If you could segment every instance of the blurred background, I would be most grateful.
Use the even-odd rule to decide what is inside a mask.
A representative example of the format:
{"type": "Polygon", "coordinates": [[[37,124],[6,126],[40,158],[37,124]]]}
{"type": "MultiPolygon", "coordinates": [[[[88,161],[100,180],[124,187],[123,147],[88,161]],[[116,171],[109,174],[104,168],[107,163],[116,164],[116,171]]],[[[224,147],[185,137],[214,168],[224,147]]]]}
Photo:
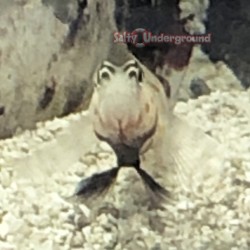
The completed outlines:
{"type": "Polygon", "coordinates": [[[58,117],[87,108],[93,88],[91,81],[92,74],[100,61],[107,57],[114,32],[132,31],[139,27],[150,31],[154,34],[203,34],[212,33],[212,42],[203,45],[187,44],[175,45],[170,43],[150,44],[143,48],[138,48],[128,43],[128,49],[143,63],[153,71],[165,74],[171,81],[170,74],[186,74],[182,84],[181,100],[186,100],[190,97],[194,98],[216,89],[249,88],[249,55],[248,51],[249,19],[248,10],[250,2],[242,0],[226,1],[190,0],[127,0],[105,1],[70,0],[66,1],[52,0],[14,0],[8,1],[0,0],[0,8],[0,118],[0,138],[10,137],[17,130],[34,128],[36,122],[46,120],[56,116],[58,117]]]}

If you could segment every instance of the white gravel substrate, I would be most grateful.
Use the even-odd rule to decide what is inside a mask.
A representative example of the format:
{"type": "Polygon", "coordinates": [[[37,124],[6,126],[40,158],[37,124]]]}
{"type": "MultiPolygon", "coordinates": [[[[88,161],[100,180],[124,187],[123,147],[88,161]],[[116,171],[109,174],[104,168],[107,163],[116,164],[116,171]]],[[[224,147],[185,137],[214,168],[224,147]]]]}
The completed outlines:
{"type": "MultiPolygon", "coordinates": [[[[40,184],[32,182],[28,179],[16,179],[16,173],[19,163],[11,164],[9,163],[12,158],[26,156],[45,143],[59,146],[53,140],[55,134],[62,129],[66,129],[76,120],[79,115],[74,115],[66,118],[38,124],[38,130],[20,133],[11,139],[0,141],[0,250],[24,250],[33,249],[37,250],[78,249],[93,250],[97,249],[134,250],[183,250],[189,249],[220,250],[245,250],[250,249],[250,115],[250,92],[234,90],[230,92],[215,92],[208,96],[201,97],[197,100],[190,100],[186,103],[178,102],[176,109],[176,113],[191,120],[200,126],[225,146],[225,177],[220,189],[209,199],[186,197],[186,199],[176,199],[166,204],[164,210],[150,208],[147,195],[141,182],[132,170],[123,169],[120,174],[116,184],[105,198],[85,202],[81,202],[66,198],[72,194],[78,181],[84,176],[109,167],[115,165],[115,158],[108,147],[104,144],[92,148],[88,154],[64,171],[51,174],[40,184]]],[[[53,159],[53,150],[47,150],[47,162],[34,161],[34,169],[39,169],[51,162],[56,165],[56,159],[53,159]]],[[[59,150],[62,161],[58,165],[62,164],[68,153],[59,150]]],[[[79,141],[85,136],[79,134],[79,141]]],[[[77,150],[77,142],[72,150],[77,150]]],[[[23,165],[20,157],[19,164],[23,165]]]]}

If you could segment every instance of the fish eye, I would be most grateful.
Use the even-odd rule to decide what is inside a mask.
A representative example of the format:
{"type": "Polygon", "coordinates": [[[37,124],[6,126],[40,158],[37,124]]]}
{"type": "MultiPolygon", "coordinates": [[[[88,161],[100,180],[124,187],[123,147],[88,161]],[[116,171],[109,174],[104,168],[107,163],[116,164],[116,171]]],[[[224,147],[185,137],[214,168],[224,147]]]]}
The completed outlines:
{"type": "Polygon", "coordinates": [[[98,72],[97,79],[97,83],[100,84],[102,83],[100,82],[106,81],[110,81],[111,79],[112,74],[116,73],[115,72],[115,70],[112,64],[106,61],[105,60],[101,66],[98,72]]]}
{"type": "Polygon", "coordinates": [[[134,61],[136,60],[131,60],[126,63],[124,67],[124,71],[127,72],[128,76],[130,79],[135,78],[139,84],[140,83],[143,81],[143,72],[141,68],[138,63],[138,62],[134,61]]]}
{"type": "Polygon", "coordinates": [[[128,74],[129,78],[135,78],[140,84],[143,80],[143,71],[139,68],[134,68],[130,70],[128,74]]]}
{"type": "Polygon", "coordinates": [[[132,77],[137,78],[138,78],[137,75],[137,71],[134,69],[130,71],[128,75],[129,77],[130,78],[134,78],[132,77]]]}
{"type": "Polygon", "coordinates": [[[100,79],[103,80],[110,80],[110,76],[108,72],[106,71],[102,72],[100,72],[100,79]]]}

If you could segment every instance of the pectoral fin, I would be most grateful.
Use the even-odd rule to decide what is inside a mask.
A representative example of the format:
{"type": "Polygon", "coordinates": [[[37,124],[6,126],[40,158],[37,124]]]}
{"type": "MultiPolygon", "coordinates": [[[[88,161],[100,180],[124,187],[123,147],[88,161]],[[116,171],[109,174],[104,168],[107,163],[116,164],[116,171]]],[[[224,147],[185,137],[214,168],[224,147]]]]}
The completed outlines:
{"type": "Polygon", "coordinates": [[[93,175],[81,181],[80,182],[77,187],[74,195],[79,196],[86,198],[88,198],[95,195],[100,195],[107,191],[108,191],[111,186],[115,181],[120,168],[116,167],[109,170],[99,173],[93,175]]]}
{"type": "Polygon", "coordinates": [[[89,151],[93,145],[98,142],[98,141],[93,131],[91,122],[90,117],[88,112],[85,112],[79,116],[75,119],[68,122],[68,126],[62,128],[61,131],[57,131],[53,139],[46,142],[46,141],[39,143],[36,148],[31,149],[31,150],[27,155],[10,160],[8,164],[12,165],[17,172],[18,177],[30,179],[36,182],[44,181],[48,178],[54,173],[60,171],[64,171],[70,168],[70,166],[78,161],[80,157],[89,151]]]}

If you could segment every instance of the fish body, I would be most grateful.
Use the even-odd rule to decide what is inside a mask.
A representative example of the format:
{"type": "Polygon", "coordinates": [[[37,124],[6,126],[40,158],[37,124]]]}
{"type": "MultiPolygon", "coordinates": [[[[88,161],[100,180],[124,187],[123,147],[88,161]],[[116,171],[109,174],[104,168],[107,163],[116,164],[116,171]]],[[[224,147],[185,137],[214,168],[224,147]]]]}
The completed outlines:
{"type": "Polygon", "coordinates": [[[94,132],[99,139],[108,143],[113,149],[117,157],[117,168],[101,173],[82,181],[77,190],[77,195],[88,195],[93,193],[93,184],[98,182],[99,188],[95,186],[94,190],[104,191],[112,184],[120,168],[126,166],[134,167],[141,177],[145,185],[152,191],[158,192],[161,194],[167,194],[167,191],[156,182],[146,171],[141,168],[141,154],[149,149],[155,134],[158,129],[159,118],[159,112],[163,109],[160,99],[158,99],[160,92],[165,100],[165,94],[163,88],[158,81],[158,79],[151,76],[153,82],[148,82],[149,78],[142,65],[136,60],[129,60],[120,66],[116,66],[110,62],[104,61],[96,73],[96,88],[90,106],[90,114],[92,118],[94,132]]]}
{"type": "Polygon", "coordinates": [[[169,195],[169,191],[162,185],[157,182],[155,177],[161,177],[165,180],[165,184],[173,182],[177,183],[185,188],[189,188],[196,183],[201,183],[206,176],[219,174],[219,166],[209,162],[213,157],[217,147],[217,143],[200,129],[190,125],[174,115],[173,111],[174,103],[171,99],[169,88],[162,82],[163,78],[158,77],[138,61],[134,57],[118,66],[109,61],[104,61],[98,69],[95,75],[95,90],[89,110],[93,126],[93,130],[97,138],[108,143],[114,151],[117,157],[117,167],[103,173],[97,174],[87,179],[88,184],[83,180],[77,188],[77,195],[84,195],[88,196],[89,193],[93,194],[91,186],[98,181],[98,189],[95,185],[95,190],[101,193],[102,191],[107,190],[114,181],[120,168],[126,166],[133,167],[141,177],[147,189],[156,196],[161,198],[169,195]],[[209,169],[205,168],[209,165],[209,169]]]}

